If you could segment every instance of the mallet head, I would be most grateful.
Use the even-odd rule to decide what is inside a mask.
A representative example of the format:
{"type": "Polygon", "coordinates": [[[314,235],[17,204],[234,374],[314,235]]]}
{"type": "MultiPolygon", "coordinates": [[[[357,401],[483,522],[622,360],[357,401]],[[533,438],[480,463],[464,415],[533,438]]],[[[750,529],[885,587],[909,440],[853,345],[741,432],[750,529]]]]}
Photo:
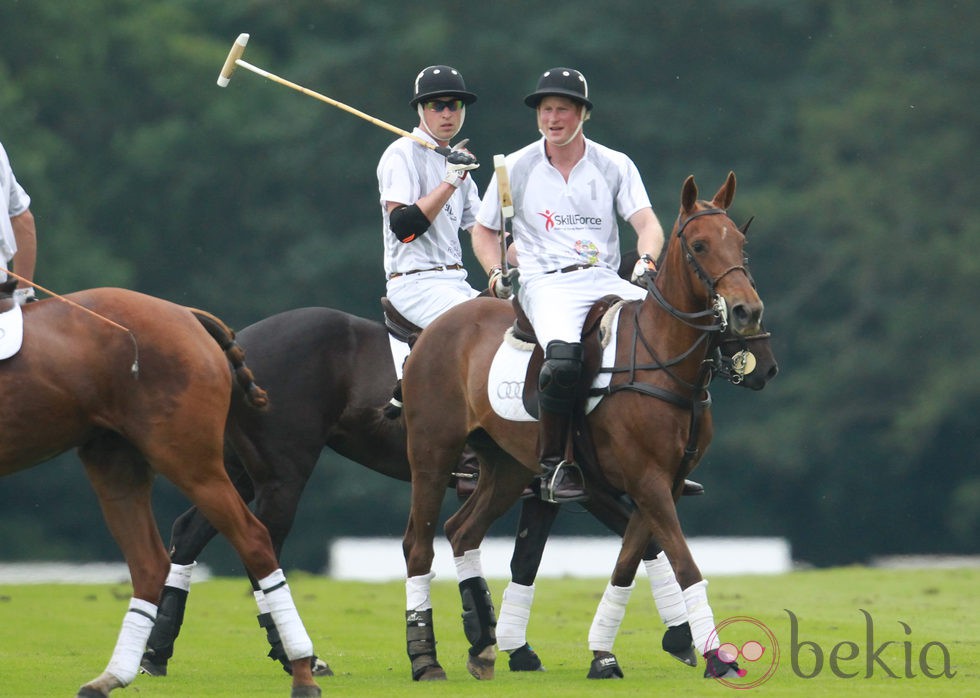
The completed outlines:
{"type": "Polygon", "coordinates": [[[243,54],[249,38],[249,33],[242,33],[238,37],[230,50],[217,79],[217,85],[221,87],[225,87],[229,84],[231,76],[236,67],[236,62],[243,54]]]}

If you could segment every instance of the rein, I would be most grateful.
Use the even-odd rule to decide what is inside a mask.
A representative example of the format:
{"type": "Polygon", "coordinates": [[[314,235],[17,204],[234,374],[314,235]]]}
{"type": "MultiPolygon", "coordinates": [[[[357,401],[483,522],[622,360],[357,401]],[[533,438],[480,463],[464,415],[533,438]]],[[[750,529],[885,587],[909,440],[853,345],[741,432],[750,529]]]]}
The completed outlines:
{"type": "Polygon", "coordinates": [[[129,336],[133,345],[134,353],[134,359],[131,365],[130,370],[134,378],[138,378],[139,370],[139,349],[137,341],[133,332],[128,328],[100,314],[48,289],[25,278],[7,269],[0,269],[2,271],[8,275],[41,291],[46,294],[71,306],[90,314],[114,327],[127,333],[129,336]]]}
{"type": "Polygon", "coordinates": [[[704,284],[713,299],[710,306],[702,311],[688,312],[678,309],[667,300],[649,275],[644,277],[644,284],[649,294],[673,317],[689,327],[697,329],[702,333],[689,348],[676,357],[666,360],[659,359],[641,332],[639,323],[642,301],[633,302],[633,335],[631,349],[631,362],[629,367],[601,367],[599,372],[616,373],[629,372],[629,381],[619,385],[611,385],[595,393],[607,395],[624,390],[631,390],[657,398],[684,409],[694,409],[695,399],[680,395],[658,386],[636,381],[636,371],[663,370],[677,383],[688,389],[693,395],[700,391],[705,392],[706,398],[699,402],[706,409],[712,402],[706,388],[713,374],[713,363],[706,360],[705,365],[709,366],[707,380],[700,377],[695,385],[683,380],[670,369],[684,361],[700,347],[704,348],[706,355],[718,344],[718,337],[727,327],[727,308],[724,299],[716,293],[716,284],[731,271],[740,270],[748,274],[744,266],[736,265],[726,270],[716,279],[712,280],[697,262],[683,234],[688,224],[696,218],[706,215],[727,215],[726,209],[712,208],[696,212],[682,221],[678,218],[677,236],[685,253],[685,259],[694,269],[695,273],[704,284]],[[638,342],[655,359],[653,364],[637,364],[636,359],[638,342]],[[713,322],[706,324],[696,322],[707,318],[714,318],[713,322]]]}

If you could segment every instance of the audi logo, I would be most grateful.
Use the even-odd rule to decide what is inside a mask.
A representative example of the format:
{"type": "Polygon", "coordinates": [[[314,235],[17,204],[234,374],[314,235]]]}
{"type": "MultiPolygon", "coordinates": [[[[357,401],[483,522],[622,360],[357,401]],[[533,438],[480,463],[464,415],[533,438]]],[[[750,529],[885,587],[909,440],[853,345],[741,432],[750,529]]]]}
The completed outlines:
{"type": "Polygon", "coordinates": [[[497,384],[496,393],[498,398],[503,399],[521,399],[523,394],[524,381],[502,381],[497,384]]]}

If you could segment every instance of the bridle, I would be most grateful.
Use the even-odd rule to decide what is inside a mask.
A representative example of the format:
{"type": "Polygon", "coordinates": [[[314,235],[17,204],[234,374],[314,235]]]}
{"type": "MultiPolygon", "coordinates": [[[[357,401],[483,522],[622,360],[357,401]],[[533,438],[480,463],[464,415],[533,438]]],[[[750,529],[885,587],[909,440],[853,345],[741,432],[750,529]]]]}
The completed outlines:
{"type": "Polygon", "coordinates": [[[735,271],[742,271],[751,281],[751,276],[744,264],[731,266],[713,280],[698,262],[684,234],[688,225],[697,218],[709,215],[727,215],[727,209],[709,208],[693,213],[683,219],[678,215],[676,235],[680,242],[685,259],[707,290],[711,300],[707,308],[701,311],[689,312],[677,308],[666,299],[650,274],[643,278],[645,288],[658,304],[671,316],[689,327],[699,330],[700,334],[689,348],[676,357],[664,360],[658,358],[640,328],[641,301],[633,302],[631,361],[628,367],[599,368],[600,372],[629,373],[628,381],[602,389],[601,394],[612,394],[626,389],[649,395],[686,409],[694,408],[694,399],[635,379],[638,371],[663,370],[677,383],[687,388],[691,395],[704,391],[706,406],[710,406],[710,396],[706,389],[717,369],[717,364],[710,359],[706,359],[695,383],[688,383],[670,369],[684,361],[701,347],[707,356],[712,354],[728,325],[728,308],[724,299],[716,290],[718,283],[726,276],[735,271]],[[640,344],[653,359],[653,363],[641,364],[636,363],[637,348],[640,344]]]}
{"type": "Polygon", "coordinates": [[[667,313],[684,324],[701,332],[689,348],[676,357],[666,360],[659,359],[641,331],[640,318],[643,301],[631,303],[633,328],[630,365],[626,367],[599,368],[599,372],[628,373],[628,380],[624,383],[608,386],[592,393],[606,395],[626,390],[636,392],[659,399],[691,412],[688,439],[675,481],[675,488],[687,473],[689,463],[697,457],[701,417],[710,407],[712,402],[708,386],[716,374],[721,373],[734,383],[740,382],[745,377],[733,363],[730,372],[725,375],[718,347],[728,326],[728,308],[724,299],[716,290],[719,282],[730,273],[740,271],[745,274],[751,284],[755,285],[745,264],[733,265],[712,279],[698,262],[684,234],[686,227],[697,218],[709,215],[727,215],[727,209],[709,208],[695,212],[683,219],[678,215],[676,235],[679,239],[685,259],[707,290],[711,301],[705,310],[694,312],[682,311],[671,304],[663,295],[651,275],[644,276],[644,285],[648,292],[667,313]],[[677,383],[687,389],[689,397],[636,379],[636,372],[662,370],[677,383]],[[672,369],[693,354],[699,347],[703,348],[706,357],[702,362],[695,381],[691,384],[679,377],[672,369]],[[636,364],[637,347],[641,344],[654,361],[647,364],[636,364]]]}

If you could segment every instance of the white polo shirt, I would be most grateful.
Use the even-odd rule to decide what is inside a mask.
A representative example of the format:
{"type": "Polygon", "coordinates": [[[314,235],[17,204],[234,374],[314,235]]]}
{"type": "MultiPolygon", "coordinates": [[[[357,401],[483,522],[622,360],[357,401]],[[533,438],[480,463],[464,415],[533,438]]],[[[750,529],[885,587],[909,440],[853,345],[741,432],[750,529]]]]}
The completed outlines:
{"type": "MultiPolygon", "coordinates": [[[[23,213],[28,210],[31,200],[26,192],[17,181],[11,168],[7,154],[0,143],[0,254],[3,258],[3,262],[9,262],[17,251],[17,247],[10,219],[23,213]]],[[[6,277],[5,273],[2,278],[6,277]]]]}
{"type": "MultiPolygon", "coordinates": [[[[471,175],[465,178],[425,234],[406,244],[399,241],[390,228],[390,222],[386,203],[395,202],[411,205],[438,186],[442,181],[446,171],[445,157],[407,137],[402,137],[390,145],[383,154],[377,169],[381,207],[383,212],[384,265],[386,275],[464,263],[459,232],[473,228],[475,213],[480,203],[476,185],[471,175]]],[[[416,126],[412,134],[437,145],[433,138],[416,126]]]]}
{"type": "MultiPolygon", "coordinates": [[[[636,165],[624,154],[586,139],[584,157],[573,167],[567,183],[559,171],[550,165],[545,154],[545,142],[543,138],[506,157],[515,211],[512,230],[518,253],[518,265],[523,277],[554,271],[574,264],[590,264],[617,270],[620,262],[618,215],[627,220],[637,211],[651,205],[636,165]]],[[[486,191],[476,219],[490,229],[500,229],[500,206],[495,175],[486,191]]]]}

